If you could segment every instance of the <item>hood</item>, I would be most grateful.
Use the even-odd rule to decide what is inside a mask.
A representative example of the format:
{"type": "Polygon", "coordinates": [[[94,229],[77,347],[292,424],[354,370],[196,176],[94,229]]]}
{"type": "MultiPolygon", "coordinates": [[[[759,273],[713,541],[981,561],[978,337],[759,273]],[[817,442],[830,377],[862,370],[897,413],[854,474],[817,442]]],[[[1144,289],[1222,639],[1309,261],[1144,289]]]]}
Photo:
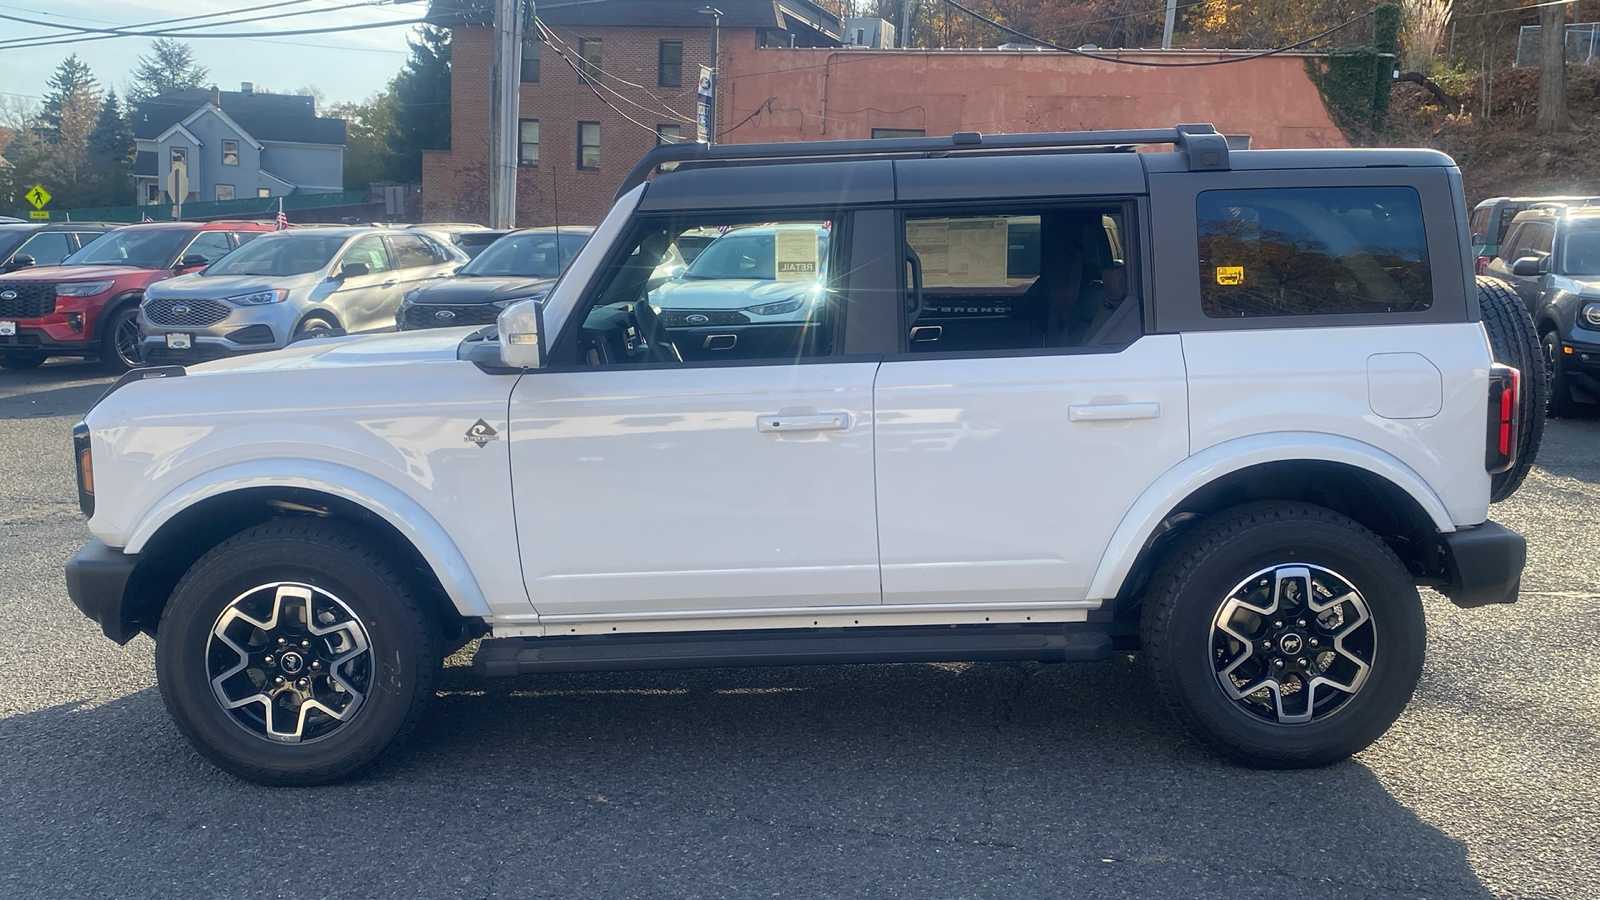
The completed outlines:
{"type": "Polygon", "coordinates": [[[18,270],[0,277],[7,281],[32,282],[41,282],[88,281],[110,279],[118,279],[128,276],[143,278],[154,273],[163,273],[170,270],[151,270],[125,266],[85,265],[87,266],[57,266],[31,267],[18,270]]]}
{"type": "Polygon", "coordinates": [[[1600,276],[1583,275],[1585,276],[1552,276],[1550,287],[1588,298],[1600,298],[1600,276]]]}
{"type": "Polygon", "coordinates": [[[650,294],[651,302],[662,309],[683,310],[735,310],[792,299],[816,288],[816,281],[799,281],[785,282],[743,279],[698,280],[678,279],[666,283],[650,294]]]}
{"type": "Polygon", "coordinates": [[[153,299],[196,299],[233,297],[266,290],[291,288],[319,280],[320,272],[302,275],[280,277],[253,275],[221,276],[207,276],[196,273],[179,276],[151,286],[146,296],[153,299]]]}
{"type": "Polygon", "coordinates": [[[549,290],[555,279],[490,276],[457,276],[430,284],[411,293],[408,299],[410,303],[420,305],[470,305],[489,304],[504,300],[523,299],[535,294],[549,290]]]}
{"type": "Polygon", "coordinates": [[[456,361],[458,344],[477,327],[461,327],[305,340],[279,350],[202,363],[186,367],[189,375],[225,374],[277,370],[328,370],[341,368],[456,361]]]}

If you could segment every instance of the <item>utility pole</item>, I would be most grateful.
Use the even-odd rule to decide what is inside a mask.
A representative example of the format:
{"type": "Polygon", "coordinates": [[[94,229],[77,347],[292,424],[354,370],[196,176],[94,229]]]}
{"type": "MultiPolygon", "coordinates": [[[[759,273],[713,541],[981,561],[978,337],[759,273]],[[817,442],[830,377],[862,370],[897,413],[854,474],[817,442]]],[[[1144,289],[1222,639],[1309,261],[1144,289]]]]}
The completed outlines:
{"type": "Polygon", "coordinates": [[[1177,9],[1177,0],[1166,0],[1166,13],[1162,45],[1162,49],[1171,49],[1177,9]]]}
{"type": "Polygon", "coordinates": [[[901,0],[899,22],[899,27],[896,36],[896,46],[900,48],[904,48],[908,46],[907,42],[909,21],[909,13],[912,0],[901,0]]]}
{"type": "Polygon", "coordinates": [[[511,229],[515,227],[518,165],[517,150],[517,133],[520,103],[522,44],[528,21],[532,19],[533,0],[495,0],[493,59],[491,70],[489,169],[489,226],[496,229],[511,229]]]}
{"type": "Polygon", "coordinates": [[[710,41],[709,66],[711,73],[710,98],[708,106],[706,144],[717,144],[718,114],[718,104],[720,92],[720,75],[718,71],[718,60],[720,37],[720,19],[724,12],[714,6],[705,6],[696,11],[708,15],[712,18],[710,41]]]}

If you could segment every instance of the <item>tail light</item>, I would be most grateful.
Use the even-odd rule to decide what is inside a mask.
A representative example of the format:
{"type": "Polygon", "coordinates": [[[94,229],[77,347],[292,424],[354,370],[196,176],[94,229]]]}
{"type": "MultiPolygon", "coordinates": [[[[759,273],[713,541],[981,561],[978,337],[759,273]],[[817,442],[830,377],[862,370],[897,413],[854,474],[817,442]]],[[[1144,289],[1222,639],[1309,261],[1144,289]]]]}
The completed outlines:
{"type": "Polygon", "coordinates": [[[1491,366],[1489,385],[1488,423],[1486,467],[1489,474],[1499,474],[1509,470],[1516,462],[1519,431],[1521,396],[1520,391],[1521,373],[1515,368],[1496,363],[1491,366]]]}
{"type": "Polygon", "coordinates": [[[92,518],[94,510],[94,480],[89,429],[85,423],[79,422],[72,429],[74,448],[74,454],[77,470],[77,483],[80,508],[84,515],[92,518]]]}
{"type": "Polygon", "coordinates": [[[1478,256],[1476,259],[1476,274],[1481,275],[1485,274],[1488,264],[1492,261],[1493,257],[1485,256],[1478,256]]]}

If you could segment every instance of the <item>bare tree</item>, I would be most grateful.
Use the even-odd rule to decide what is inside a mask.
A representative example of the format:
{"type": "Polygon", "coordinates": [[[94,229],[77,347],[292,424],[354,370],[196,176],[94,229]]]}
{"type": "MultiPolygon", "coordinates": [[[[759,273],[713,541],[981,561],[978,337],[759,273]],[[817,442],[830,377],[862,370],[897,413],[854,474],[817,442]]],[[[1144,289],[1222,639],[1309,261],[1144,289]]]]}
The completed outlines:
{"type": "Polygon", "coordinates": [[[1535,129],[1540,133],[1550,133],[1570,130],[1571,126],[1566,95],[1565,29],[1568,4],[1552,3],[1540,7],[1540,85],[1535,129]]]}

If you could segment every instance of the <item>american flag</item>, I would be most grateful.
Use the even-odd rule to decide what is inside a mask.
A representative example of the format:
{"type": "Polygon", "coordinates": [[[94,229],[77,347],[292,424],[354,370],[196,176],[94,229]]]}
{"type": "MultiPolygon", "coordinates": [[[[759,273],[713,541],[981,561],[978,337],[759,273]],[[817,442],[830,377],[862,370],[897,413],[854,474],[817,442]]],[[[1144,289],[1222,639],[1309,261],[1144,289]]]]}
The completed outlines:
{"type": "Polygon", "coordinates": [[[276,226],[276,230],[281,231],[286,230],[288,226],[288,221],[283,208],[282,199],[280,196],[279,200],[278,209],[275,221],[276,226]]]}
{"type": "Polygon", "coordinates": [[[145,223],[152,222],[154,221],[148,213],[144,213],[140,222],[145,223]]]}

